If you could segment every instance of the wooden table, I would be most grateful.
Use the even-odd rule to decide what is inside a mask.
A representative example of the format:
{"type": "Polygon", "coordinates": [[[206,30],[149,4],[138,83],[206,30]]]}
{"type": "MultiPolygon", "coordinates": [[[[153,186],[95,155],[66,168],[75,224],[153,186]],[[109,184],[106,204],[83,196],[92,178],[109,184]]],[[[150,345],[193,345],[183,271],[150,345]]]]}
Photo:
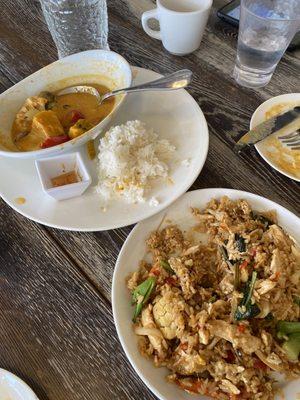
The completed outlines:
{"type": "MultiPolygon", "coordinates": [[[[30,221],[19,215],[1,200],[0,207],[1,224],[0,235],[0,366],[17,374],[27,382],[42,400],[151,399],[155,398],[143,384],[129,364],[119,343],[114,326],[110,301],[111,283],[115,261],[122,245],[132,227],[97,233],[71,233],[48,228],[30,221]]],[[[270,97],[289,92],[300,92],[299,78],[300,52],[287,52],[280,63],[269,85],[261,90],[250,90],[237,86],[231,76],[236,54],[237,30],[216,18],[216,9],[226,2],[219,0],[214,2],[214,8],[200,49],[193,54],[182,58],[173,56],[164,51],[160,42],[150,38],[141,30],[140,17],[142,12],[153,7],[152,0],[108,0],[110,28],[109,40],[111,49],[123,55],[131,64],[149,68],[161,73],[174,71],[181,68],[190,68],[195,74],[195,79],[189,91],[199,104],[206,116],[210,133],[210,146],[207,161],[192,189],[211,187],[227,187],[250,191],[275,201],[300,215],[299,184],[274,171],[253,151],[244,153],[240,158],[233,153],[230,137],[247,130],[251,115],[258,105],[270,97]]],[[[56,50],[41,14],[38,0],[0,0],[0,90],[3,91],[35,71],[56,59],[56,50]]]]}

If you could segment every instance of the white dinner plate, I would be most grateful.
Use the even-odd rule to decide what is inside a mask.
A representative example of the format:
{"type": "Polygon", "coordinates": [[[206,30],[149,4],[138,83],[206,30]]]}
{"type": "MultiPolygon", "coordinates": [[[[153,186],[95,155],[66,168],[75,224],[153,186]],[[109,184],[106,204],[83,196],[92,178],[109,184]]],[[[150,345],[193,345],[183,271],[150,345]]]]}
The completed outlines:
{"type": "MultiPolygon", "coordinates": [[[[300,219],[288,210],[273,202],[257,195],[242,191],[227,189],[202,189],[187,193],[164,211],[138,224],[132,231],[125,242],[119,255],[114,272],[112,287],[112,302],[114,319],[119,339],[128,358],[136,372],[152,392],[161,400],[179,400],[208,399],[204,396],[193,396],[178,388],[175,384],[169,383],[165,379],[168,373],[167,368],[156,368],[153,363],[140,355],[137,345],[137,336],[133,333],[132,324],[132,317],[133,309],[129,292],[126,286],[126,279],[130,274],[138,269],[139,261],[145,258],[146,250],[145,241],[153,231],[157,229],[163,218],[169,222],[177,224],[183,229],[193,226],[196,222],[190,211],[190,207],[204,208],[209,200],[226,195],[234,200],[242,198],[248,201],[256,211],[277,210],[279,224],[300,243],[300,219]]],[[[283,382],[282,387],[287,399],[296,399],[296,395],[299,391],[300,379],[289,382],[283,382]]],[[[278,400],[283,398],[278,395],[278,400]]]]}
{"type": "Polygon", "coordinates": [[[0,368],[0,400],[38,400],[37,396],[34,393],[25,382],[12,373],[0,368]]]}
{"type": "MultiPolygon", "coordinates": [[[[97,182],[96,160],[92,161],[88,160],[86,146],[81,147],[80,150],[88,168],[93,181],[91,187],[80,197],[58,202],[44,193],[40,184],[33,160],[28,160],[0,158],[0,193],[3,199],[16,211],[33,220],[48,226],[69,230],[84,231],[98,231],[116,228],[132,224],[151,216],[164,209],[184,193],[193,183],[198,176],[206,159],[208,148],[208,129],[204,115],[195,100],[184,89],[170,92],[148,92],[129,94],[110,125],[117,125],[130,120],[141,120],[151,127],[163,138],[167,139],[176,146],[176,152],[170,164],[170,182],[160,181],[154,184],[147,198],[156,197],[159,202],[158,206],[151,206],[148,202],[136,204],[129,204],[121,200],[112,200],[104,212],[102,199],[95,192],[93,187],[97,182]]],[[[157,73],[139,68],[133,68],[134,84],[139,84],[160,77],[157,73]]]]}
{"type": "MultiPolygon", "coordinates": [[[[263,159],[276,170],[288,177],[299,182],[300,180],[300,150],[290,150],[287,146],[282,144],[277,138],[278,135],[274,134],[255,145],[258,152],[263,159]],[[298,168],[294,166],[298,164],[298,168]]],[[[266,113],[274,110],[270,116],[273,116],[293,108],[300,105],[300,93],[291,93],[289,94],[285,94],[268,99],[257,108],[252,117],[250,123],[250,129],[266,120],[266,113]]]]}

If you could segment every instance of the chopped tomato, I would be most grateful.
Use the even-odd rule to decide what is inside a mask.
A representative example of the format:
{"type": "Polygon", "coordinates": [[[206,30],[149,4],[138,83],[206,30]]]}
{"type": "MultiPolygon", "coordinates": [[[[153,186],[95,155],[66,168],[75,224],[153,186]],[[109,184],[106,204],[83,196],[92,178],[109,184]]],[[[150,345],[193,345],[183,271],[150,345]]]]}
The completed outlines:
{"type": "Polygon", "coordinates": [[[70,111],[70,120],[72,124],[75,124],[79,119],[83,119],[85,118],[83,114],[78,110],[74,110],[70,111]]]}
{"type": "Polygon", "coordinates": [[[43,149],[55,146],[66,142],[70,140],[69,136],[67,135],[59,135],[61,136],[50,137],[45,140],[40,146],[43,149]]]}
{"type": "Polygon", "coordinates": [[[235,361],[235,357],[234,353],[230,350],[228,350],[227,353],[226,361],[229,363],[233,363],[235,361]]]}
{"type": "Polygon", "coordinates": [[[246,260],[241,264],[240,264],[239,268],[242,269],[247,268],[249,262],[246,260]]]}
{"type": "Polygon", "coordinates": [[[264,371],[268,369],[268,366],[259,359],[255,359],[254,364],[253,363],[254,368],[264,370],[264,371]]]}
{"type": "Polygon", "coordinates": [[[257,252],[258,251],[254,248],[252,248],[249,252],[252,257],[256,257],[255,256],[257,252]]]}
{"type": "Polygon", "coordinates": [[[160,271],[158,267],[157,266],[153,266],[150,271],[149,274],[155,275],[156,276],[160,275],[160,271]]]}
{"type": "Polygon", "coordinates": [[[239,324],[237,327],[239,333],[244,333],[246,329],[246,326],[243,324],[239,324]]]}

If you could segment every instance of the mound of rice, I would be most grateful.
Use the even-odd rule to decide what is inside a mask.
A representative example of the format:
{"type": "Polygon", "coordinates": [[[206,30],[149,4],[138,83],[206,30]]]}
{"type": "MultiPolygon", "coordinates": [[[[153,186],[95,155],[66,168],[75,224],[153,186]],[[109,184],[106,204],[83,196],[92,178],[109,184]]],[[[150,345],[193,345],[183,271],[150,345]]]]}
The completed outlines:
{"type": "MultiPolygon", "coordinates": [[[[129,203],[145,202],[147,200],[146,195],[155,179],[168,177],[169,167],[167,163],[171,158],[175,150],[174,146],[164,139],[159,139],[159,137],[152,129],[148,129],[143,122],[137,120],[135,121],[129,121],[125,124],[111,128],[100,141],[98,159],[98,176],[99,178],[96,190],[105,200],[116,197],[121,197],[129,203]]],[[[152,199],[149,203],[158,203],[152,199]]]]}

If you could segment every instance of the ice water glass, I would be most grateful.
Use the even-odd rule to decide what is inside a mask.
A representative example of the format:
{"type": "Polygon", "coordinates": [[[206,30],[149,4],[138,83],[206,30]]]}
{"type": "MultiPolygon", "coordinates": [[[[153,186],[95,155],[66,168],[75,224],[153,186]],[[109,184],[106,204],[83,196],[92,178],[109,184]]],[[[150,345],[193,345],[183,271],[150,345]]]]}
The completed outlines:
{"type": "Polygon", "coordinates": [[[105,0],[40,0],[45,19],[58,51],[59,58],[63,57],[86,50],[95,49],[107,49],[108,27],[107,5],[105,0]]]}
{"type": "Polygon", "coordinates": [[[234,70],[234,77],[239,84],[243,86],[255,88],[264,86],[268,84],[278,63],[295,34],[300,28],[300,0],[241,0],[240,19],[236,64],[234,70]]]}

